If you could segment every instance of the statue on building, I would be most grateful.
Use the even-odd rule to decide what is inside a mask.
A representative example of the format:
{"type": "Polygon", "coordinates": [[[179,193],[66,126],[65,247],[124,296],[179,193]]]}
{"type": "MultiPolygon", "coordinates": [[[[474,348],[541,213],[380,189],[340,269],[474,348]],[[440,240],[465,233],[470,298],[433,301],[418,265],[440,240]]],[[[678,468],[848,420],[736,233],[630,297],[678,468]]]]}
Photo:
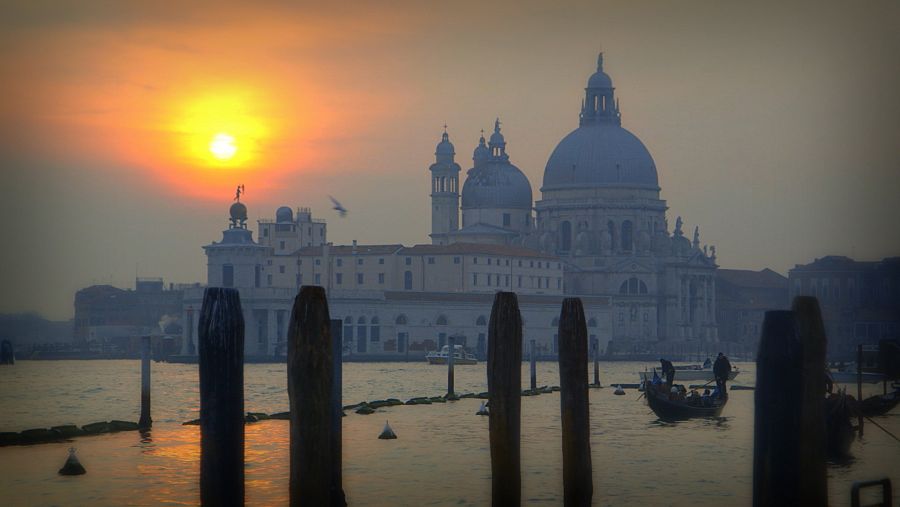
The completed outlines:
{"type": "Polygon", "coordinates": [[[682,218],[679,215],[676,220],[675,228],[674,232],[674,236],[678,237],[683,236],[682,226],[683,224],[682,218]]]}
{"type": "Polygon", "coordinates": [[[237,202],[240,202],[240,196],[245,193],[245,189],[243,184],[237,186],[235,196],[233,200],[237,202]]]}
{"type": "Polygon", "coordinates": [[[589,232],[585,230],[578,233],[575,243],[575,255],[586,255],[594,252],[591,243],[591,236],[589,232]]]}
{"type": "Polygon", "coordinates": [[[649,232],[646,226],[639,231],[636,240],[636,251],[641,254],[645,254],[651,251],[651,237],[649,232]]]}
{"type": "Polygon", "coordinates": [[[612,248],[612,237],[610,232],[608,229],[604,229],[600,234],[600,246],[599,244],[600,251],[603,255],[607,255],[611,254],[612,248]]]}
{"type": "Polygon", "coordinates": [[[700,247],[699,230],[699,226],[695,226],[692,245],[694,249],[699,249],[700,247]]]}

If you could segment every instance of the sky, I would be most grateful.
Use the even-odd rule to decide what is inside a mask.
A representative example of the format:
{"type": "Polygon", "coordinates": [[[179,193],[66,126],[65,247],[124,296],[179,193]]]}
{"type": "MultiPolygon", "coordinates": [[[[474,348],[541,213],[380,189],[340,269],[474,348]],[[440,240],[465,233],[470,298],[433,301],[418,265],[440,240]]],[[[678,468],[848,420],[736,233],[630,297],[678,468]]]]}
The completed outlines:
{"type": "Polygon", "coordinates": [[[726,268],[786,270],[825,255],[845,255],[867,261],[900,254],[900,4],[894,1],[840,2],[621,1],[607,2],[227,2],[1,0],[0,13],[0,214],[4,219],[0,313],[30,311],[58,320],[72,317],[75,290],[94,284],[133,287],[135,276],[164,278],[166,282],[206,282],[204,245],[221,238],[236,185],[245,184],[251,226],[283,205],[312,207],[314,217],[326,219],[331,242],[426,244],[429,224],[429,167],[445,123],[463,169],[469,168],[480,131],[500,117],[511,161],[529,177],[537,199],[547,158],[560,139],[576,127],[583,89],[601,50],[621,104],[622,125],[642,139],[655,160],[670,222],[682,215],[688,232],[699,225],[702,243],[716,245],[719,265],[726,268]],[[222,161],[209,152],[210,139],[226,132],[235,156],[222,161]],[[350,212],[344,219],[330,209],[329,194],[339,199],[350,212]]]}

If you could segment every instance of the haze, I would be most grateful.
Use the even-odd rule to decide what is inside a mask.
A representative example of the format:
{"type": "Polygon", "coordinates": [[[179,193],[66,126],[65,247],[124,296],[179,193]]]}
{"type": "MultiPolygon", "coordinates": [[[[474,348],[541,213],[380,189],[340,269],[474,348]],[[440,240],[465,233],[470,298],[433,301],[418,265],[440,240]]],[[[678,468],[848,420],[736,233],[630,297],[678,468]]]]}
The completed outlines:
{"type": "Polygon", "coordinates": [[[272,217],[278,205],[311,206],[315,217],[328,220],[328,237],[336,243],[427,243],[429,166],[445,122],[462,166],[467,169],[480,132],[501,117],[511,161],[530,178],[537,199],[546,160],[558,141],[575,127],[583,88],[601,49],[621,103],[623,124],[646,144],[654,158],[670,215],[700,226],[704,243],[716,244],[721,267],[780,270],[832,253],[865,260],[900,254],[900,170],[900,5],[892,1],[783,3],[777,2],[592,2],[559,4],[534,2],[346,3],[340,7],[283,2],[253,3],[194,2],[190,7],[161,6],[161,2],[82,1],[75,4],[31,1],[3,5],[0,18],[0,167],[3,177],[0,213],[5,218],[1,312],[35,311],[51,318],[71,318],[74,291],[97,282],[130,288],[135,276],[163,276],[167,282],[206,282],[202,245],[219,238],[236,185],[244,183],[251,221],[272,217]],[[227,109],[254,141],[246,149],[253,155],[234,167],[217,166],[193,153],[196,108],[227,109]],[[350,211],[345,219],[332,212],[328,195],[336,196],[350,211]]]}

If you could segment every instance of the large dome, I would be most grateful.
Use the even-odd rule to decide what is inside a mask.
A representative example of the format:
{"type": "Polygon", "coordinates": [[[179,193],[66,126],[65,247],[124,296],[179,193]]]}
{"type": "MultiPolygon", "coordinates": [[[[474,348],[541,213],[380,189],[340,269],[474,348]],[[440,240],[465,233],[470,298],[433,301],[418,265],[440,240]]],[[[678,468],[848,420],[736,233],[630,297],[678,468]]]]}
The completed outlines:
{"type": "Polygon", "coordinates": [[[590,123],[581,126],[562,139],[550,156],[544,172],[542,191],[559,189],[610,186],[620,186],[658,188],[658,177],[654,162],[649,152],[641,141],[634,135],[615,123],[590,123]]]}
{"type": "Polygon", "coordinates": [[[479,167],[470,169],[462,189],[461,204],[463,209],[474,208],[508,208],[529,210],[533,207],[532,198],[532,190],[527,178],[517,167],[505,161],[490,160],[479,167]]]}

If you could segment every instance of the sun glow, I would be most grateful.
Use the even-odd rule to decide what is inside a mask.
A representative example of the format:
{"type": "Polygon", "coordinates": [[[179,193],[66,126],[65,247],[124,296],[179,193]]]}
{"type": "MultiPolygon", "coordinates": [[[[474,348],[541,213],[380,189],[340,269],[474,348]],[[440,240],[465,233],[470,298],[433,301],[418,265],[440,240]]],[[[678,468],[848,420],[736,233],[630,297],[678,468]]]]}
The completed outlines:
{"type": "Polygon", "coordinates": [[[238,149],[235,143],[234,137],[226,133],[218,133],[213,138],[209,145],[209,149],[213,156],[221,160],[229,160],[234,156],[238,149]]]}

